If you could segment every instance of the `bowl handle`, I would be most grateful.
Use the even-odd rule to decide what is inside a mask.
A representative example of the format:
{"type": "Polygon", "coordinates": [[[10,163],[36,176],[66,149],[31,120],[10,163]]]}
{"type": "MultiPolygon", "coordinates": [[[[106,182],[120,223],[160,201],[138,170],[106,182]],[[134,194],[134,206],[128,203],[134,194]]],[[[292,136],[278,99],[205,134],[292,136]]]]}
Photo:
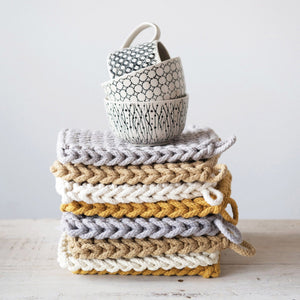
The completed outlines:
{"type": "Polygon", "coordinates": [[[155,33],[151,41],[152,42],[156,40],[159,40],[160,36],[161,33],[159,28],[156,24],[148,22],[143,22],[145,23],[140,24],[129,36],[122,47],[123,48],[128,48],[136,37],[137,37],[139,33],[140,33],[147,28],[152,27],[155,31],[155,33]]]}

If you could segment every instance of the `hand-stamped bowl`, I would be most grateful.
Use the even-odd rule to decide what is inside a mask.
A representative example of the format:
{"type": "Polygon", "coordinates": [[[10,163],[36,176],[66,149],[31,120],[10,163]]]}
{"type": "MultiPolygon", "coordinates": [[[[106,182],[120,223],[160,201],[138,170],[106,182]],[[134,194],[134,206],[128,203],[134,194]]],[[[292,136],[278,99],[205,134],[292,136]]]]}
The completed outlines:
{"type": "Polygon", "coordinates": [[[124,140],[130,143],[138,145],[155,145],[164,144],[180,135],[184,129],[188,105],[188,95],[182,98],[160,101],[141,102],[123,101],[112,101],[105,99],[105,105],[110,124],[115,135],[124,140]]]}
{"type": "Polygon", "coordinates": [[[139,25],[130,35],[120,50],[116,51],[109,55],[107,63],[109,72],[111,78],[116,78],[128,73],[150,66],[165,60],[170,59],[170,56],[167,50],[162,43],[158,40],[160,37],[160,30],[158,26],[153,23],[146,22],[139,25]],[[133,41],[139,34],[141,32],[150,27],[155,30],[155,34],[152,41],[140,44],[132,47],[131,45],[133,41]]]}
{"type": "Polygon", "coordinates": [[[160,41],[149,42],[140,44],[136,46],[119,50],[109,55],[107,65],[108,63],[108,68],[111,78],[117,78],[121,76],[155,64],[165,60],[170,59],[168,52],[164,46],[160,41]]]}
{"type": "Polygon", "coordinates": [[[105,98],[110,101],[141,102],[158,101],[174,99],[184,97],[186,93],[185,83],[183,70],[180,58],[176,57],[159,63],[122,76],[118,78],[109,81],[102,84],[105,94],[105,98]]]}

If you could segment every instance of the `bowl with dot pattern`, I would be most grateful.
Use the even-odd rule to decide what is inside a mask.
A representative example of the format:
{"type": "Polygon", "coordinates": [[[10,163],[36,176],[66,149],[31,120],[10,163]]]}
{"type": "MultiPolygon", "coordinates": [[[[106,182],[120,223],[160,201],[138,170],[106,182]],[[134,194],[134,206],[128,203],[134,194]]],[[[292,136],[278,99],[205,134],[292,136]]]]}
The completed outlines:
{"type": "Polygon", "coordinates": [[[130,73],[103,83],[102,86],[104,88],[105,98],[111,101],[122,101],[143,102],[167,100],[180,98],[185,96],[185,83],[183,69],[181,60],[178,56],[177,58],[172,58],[164,61],[130,73]]]}
{"type": "Polygon", "coordinates": [[[159,41],[160,35],[160,29],[155,23],[144,22],[137,27],[129,36],[123,45],[121,49],[110,54],[107,61],[109,73],[111,78],[116,78],[128,73],[150,66],[165,60],[170,59],[170,55],[164,45],[159,41]],[[154,36],[152,41],[140,44],[135,46],[130,46],[135,39],[141,32],[148,28],[152,28],[154,31],[154,36]]]}
{"type": "Polygon", "coordinates": [[[143,43],[133,47],[124,48],[114,52],[110,54],[107,61],[109,73],[111,78],[117,78],[121,76],[155,64],[165,60],[170,59],[168,52],[164,46],[160,41],[149,42],[143,43]]]}
{"type": "Polygon", "coordinates": [[[132,144],[144,146],[147,145],[158,145],[165,144],[179,136],[182,132],[185,126],[188,104],[188,96],[185,97],[160,101],[139,102],[127,101],[111,101],[105,98],[105,107],[112,130],[116,136],[132,144]]]}

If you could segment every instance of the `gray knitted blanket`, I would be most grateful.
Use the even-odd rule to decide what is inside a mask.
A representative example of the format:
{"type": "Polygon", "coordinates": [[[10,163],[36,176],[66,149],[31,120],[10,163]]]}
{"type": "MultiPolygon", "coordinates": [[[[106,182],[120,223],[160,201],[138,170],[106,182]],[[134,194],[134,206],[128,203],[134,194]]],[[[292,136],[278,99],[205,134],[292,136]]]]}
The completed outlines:
{"type": "Polygon", "coordinates": [[[223,141],[221,141],[214,131],[209,128],[201,128],[194,127],[191,129],[185,130],[180,137],[167,145],[141,147],[130,144],[115,137],[111,132],[86,130],[66,129],[61,131],[58,136],[57,149],[57,159],[63,164],[67,163],[91,165],[98,166],[104,165],[111,166],[117,165],[122,166],[161,163],[168,163],[194,161],[204,160],[220,154],[225,151],[234,144],[236,140],[235,136],[223,141]]]}

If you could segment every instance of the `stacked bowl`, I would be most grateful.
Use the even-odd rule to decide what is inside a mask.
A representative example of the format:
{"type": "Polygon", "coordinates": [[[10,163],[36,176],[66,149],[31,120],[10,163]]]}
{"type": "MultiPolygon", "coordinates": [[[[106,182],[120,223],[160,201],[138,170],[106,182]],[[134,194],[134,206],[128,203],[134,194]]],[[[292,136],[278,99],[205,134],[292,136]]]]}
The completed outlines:
{"type": "Polygon", "coordinates": [[[159,29],[155,24],[149,23],[142,23],[129,37],[122,49],[110,55],[108,59],[108,64],[110,75],[112,79],[102,84],[105,94],[105,106],[113,132],[120,138],[130,143],[138,145],[150,145],[163,144],[179,136],[183,131],[185,124],[188,105],[188,97],[186,93],[186,89],[182,64],[180,57],[170,58],[168,52],[161,42],[156,39],[161,35],[159,29]],[[153,27],[156,33],[153,41],[129,48],[130,44],[137,35],[143,30],[149,27],[153,27]]]}

